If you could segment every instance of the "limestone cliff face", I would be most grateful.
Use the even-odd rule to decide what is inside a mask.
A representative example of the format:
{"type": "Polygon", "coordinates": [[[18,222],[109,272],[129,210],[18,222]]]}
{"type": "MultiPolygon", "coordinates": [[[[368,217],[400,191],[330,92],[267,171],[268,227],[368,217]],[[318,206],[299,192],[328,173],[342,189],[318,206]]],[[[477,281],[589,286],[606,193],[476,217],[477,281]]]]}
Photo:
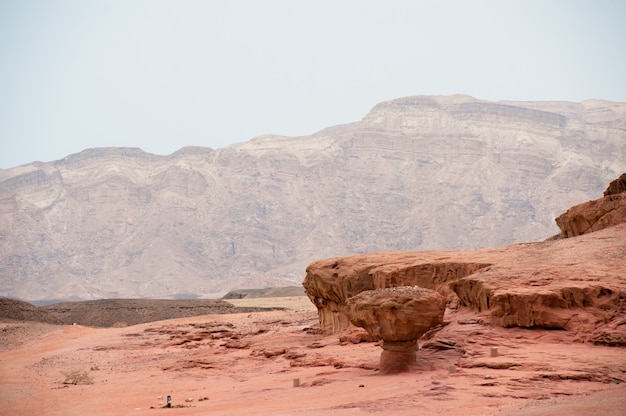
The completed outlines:
{"type": "Polygon", "coordinates": [[[375,251],[428,249],[470,249],[543,239],[558,232],[552,218],[575,203],[599,197],[606,183],[623,172],[626,153],[626,104],[597,101],[578,103],[493,103],[462,96],[444,97],[409,97],[379,104],[359,122],[330,128],[310,136],[294,138],[263,136],[222,149],[184,148],[169,156],[149,155],[136,148],[91,149],[55,162],[30,164],[0,171],[0,294],[30,299],[120,297],[156,297],[188,293],[202,295],[223,293],[231,289],[300,284],[306,265],[317,259],[375,251]]]}

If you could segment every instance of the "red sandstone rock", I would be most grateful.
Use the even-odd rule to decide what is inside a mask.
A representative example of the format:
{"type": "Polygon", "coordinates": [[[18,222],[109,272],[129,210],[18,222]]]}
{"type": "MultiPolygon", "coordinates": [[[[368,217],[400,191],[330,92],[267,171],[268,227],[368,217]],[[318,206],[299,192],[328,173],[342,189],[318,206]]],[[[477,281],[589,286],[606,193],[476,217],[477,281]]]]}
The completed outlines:
{"type": "Polygon", "coordinates": [[[395,253],[375,253],[317,261],[307,267],[307,274],[303,283],[307,295],[317,307],[322,330],[328,334],[342,331],[350,325],[347,315],[346,300],[362,291],[403,286],[417,286],[437,291],[450,300],[456,298],[449,287],[450,283],[490,265],[485,262],[457,261],[446,255],[455,252],[422,252],[418,255],[414,252],[397,252],[395,253]]]}
{"type": "Polygon", "coordinates": [[[361,292],[347,301],[349,319],[355,325],[362,327],[372,336],[383,341],[380,363],[380,372],[385,373],[395,373],[405,371],[416,361],[415,354],[417,346],[417,339],[433,327],[442,323],[445,309],[446,301],[441,295],[434,291],[417,287],[409,287],[403,286],[361,292]]]}
{"type": "Polygon", "coordinates": [[[621,223],[626,222],[626,193],[623,192],[619,194],[612,194],[599,199],[574,206],[556,218],[556,222],[565,237],[572,237],[596,231],[621,223]]]}
{"type": "Polygon", "coordinates": [[[610,183],[608,187],[604,192],[604,196],[613,195],[621,193],[626,192],[626,173],[623,173],[620,177],[610,183]]]}
{"type": "Polygon", "coordinates": [[[489,315],[497,326],[508,327],[566,329],[574,340],[619,345],[622,335],[626,340],[626,325],[619,325],[614,321],[623,315],[626,296],[626,282],[623,277],[626,270],[626,222],[606,229],[573,238],[515,245],[501,248],[459,252],[439,251],[374,253],[319,261],[309,265],[304,285],[308,295],[317,306],[321,329],[328,333],[339,332],[349,325],[346,301],[362,287],[372,287],[377,282],[406,282],[411,278],[427,280],[428,276],[420,274],[425,270],[442,270],[444,264],[455,265],[471,265],[462,270],[458,267],[457,279],[451,278],[448,284],[459,304],[489,315]]]}
{"type": "Polygon", "coordinates": [[[360,293],[347,301],[349,319],[353,324],[363,328],[374,337],[386,341],[403,341],[416,340],[427,331],[434,326],[442,323],[445,306],[445,299],[435,291],[417,287],[408,287],[407,286],[366,291],[360,293]]]}

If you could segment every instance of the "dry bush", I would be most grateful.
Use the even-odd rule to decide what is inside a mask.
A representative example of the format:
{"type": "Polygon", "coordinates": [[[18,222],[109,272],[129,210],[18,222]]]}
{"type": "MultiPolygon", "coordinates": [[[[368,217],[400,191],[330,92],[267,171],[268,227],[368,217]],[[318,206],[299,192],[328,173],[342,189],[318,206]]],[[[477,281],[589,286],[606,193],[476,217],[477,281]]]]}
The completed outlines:
{"type": "Polygon", "coordinates": [[[70,384],[77,385],[79,384],[84,385],[93,384],[94,382],[91,376],[88,371],[84,370],[73,370],[62,374],[66,377],[62,384],[70,384]]]}

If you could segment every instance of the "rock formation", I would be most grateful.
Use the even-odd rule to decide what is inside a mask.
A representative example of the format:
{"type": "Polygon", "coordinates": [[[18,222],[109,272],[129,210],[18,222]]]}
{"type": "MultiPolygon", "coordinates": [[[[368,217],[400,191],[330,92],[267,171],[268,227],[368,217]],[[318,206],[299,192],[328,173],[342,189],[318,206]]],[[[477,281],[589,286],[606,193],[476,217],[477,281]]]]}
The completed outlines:
{"type": "Polygon", "coordinates": [[[303,283],[307,295],[317,307],[322,329],[327,333],[335,333],[347,328],[350,324],[347,313],[347,299],[363,291],[402,286],[416,286],[437,291],[447,299],[454,300],[449,283],[490,265],[490,263],[456,261],[444,252],[437,252],[432,256],[426,253],[422,256],[415,256],[415,253],[377,253],[322,260],[313,263],[307,267],[307,273],[303,283]]]}
{"type": "MultiPolygon", "coordinates": [[[[626,283],[624,279],[626,251],[626,221],[615,225],[572,238],[514,245],[500,248],[453,252],[449,251],[429,251],[373,253],[318,261],[309,265],[303,285],[308,296],[317,307],[321,326],[326,333],[340,332],[349,325],[348,305],[351,298],[366,290],[411,284],[436,290],[448,296],[448,307],[469,307],[487,316],[496,325],[506,327],[561,329],[569,331],[575,340],[610,345],[626,345],[626,325],[623,317],[626,312],[626,283]],[[435,271],[450,270],[442,280],[441,273],[427,274],[427,270],[435,271]],[[443,290],[443,281],[453,292],[453,296],[443,290]]],[[[601,198],[622,198],[624,194],[601,198]]]]}
{"type": "Polygon", "coordinates": [[[602,198],[577,205],[569,209],[563,214],[556,218],[556,222],[560,229],[564,237],[572,237],[603,229],[626,221],[626,174],[622,174],[618,179],[614,180],[604,192],[604,197],[602,198]]]}
{"type": "Polygon", "coordinates": [[[389,288],[365,291],[349,298],[347,302],[349,319],[351,323],[363,328],[374,338],[383,340],[383,351],[380,358],[380,373],[395,373],[407,370],[415,361],[416,357],[417,339],[433,327],[442,323],[446,304],[445,299],[437,292],[423,288],[402,286],[389,288]]]}
{"type": "Polygon", "coordinates": [[[626,173],[623,173],[620,177],[611,182],[607,188],[604,192],[604,196],[614,195],[626,192],[626,173]]]}
{"type": "MultiPolygon", "coordinates": [[[[304,268],[316,259],[379,251],[426,250],[460,250],[542,240],[558,231],[553,218],[574,204],[600,196],[609,181],[621,173],[626,155],[626,104],[597,101],[578,103],[487,102],[464,96],[408,97],[377,104],[361,121],[327,129],[306,137],[263,136],[218,150],[190,146],[168,156],[158,156],[127,148],[90,149],[55,162],[39,162],[0,171],[0,294],[30,300],[57,298],[169,297],[190,295],[220,296],[230,290],[300,284],[304,268]]],[[[447,261],[433,262],[447,268],[447,261]]]]}

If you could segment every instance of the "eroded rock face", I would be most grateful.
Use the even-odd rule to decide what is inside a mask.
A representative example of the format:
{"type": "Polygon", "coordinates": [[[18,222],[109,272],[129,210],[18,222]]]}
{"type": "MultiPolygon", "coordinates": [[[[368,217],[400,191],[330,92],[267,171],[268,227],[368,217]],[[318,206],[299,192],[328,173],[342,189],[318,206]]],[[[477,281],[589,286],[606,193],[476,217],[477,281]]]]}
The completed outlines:
{"type": "Polygon", "coordinates": [[[381,276],[383,271],[389,276],[408,275],[407,270],[424,270],[420,265],[444,263],[473,265],[455,280],[445,283],[458,299],[459,307],[468,307],[486,315],[498,326],[511,327],[563,329],[571,332],[573,340],[609,345],[626,345],[626,327],[620,319],[626,312],[626,282],[624,278],[626,251],[626,222],[600,231],[572,238],[524,244],[492,249],[457,252],[411,252],[377,253],[318,261],[309,266],[305,286],[307,294],[318,307],[321,327],[327,334],[337,332],[350,325],[346,303],[362,287],[370,288],[380,283],[372,276],[381,276]],[[480,269],[477,265],[489,265],[480,269]]]}
{"type": "Polygon", "coordinates": [[[518,248],[516,255],[502,258],[496,266],[459,280],[451,284],[461,303],[475,310],[488,313],[495,324],[505,327],[564,329],[571,332],[574,340],[609,345],[626,345],[626,327],[623,323],[623,317],[626,312],[626,282],[624,278],[626,251],[626,222],[600,231],[562,240],[530,244],[518,248]]]}
{"type": "Polygon", "coordinates": [[[599,199],[576,205],[572,207],[555,219],[558,226],[561,230],[560,238],[564,237],[568,238],[596,231],[622,223],[626,221],[626,172],[618,178],[612,181],[604,192],[604,197],[599,199]]]}
{"type": "Polygon", "coordinates": [[[381,373],[393,373],[407,370],[415,361],[415,351],[417,347],[417,339],[433,327],[442,323],[446,304],[445,298],[435,291],[417,287],[405,287],[398,287],[364,291],[348,299],[347,304],[349,321],[353,324],[363,328],[372,336],[383,341],[380,368],[381,373]]]}
{"type": "Polygon", "coordinates": [[[626,222],[626,192],[616,194],[610,194],[602,198],[577,205],[569,209],[563,214],[556,218],[556,222],[561,230],[563,235],[568,238],[596,231],[625,222],[626,222]]]}
{"type": "Polygon", "coordinates": [[[537,271],[528,274],[512,271],[506,272],[499,268],[490,272],[462,279],[452,284],[453,288],[460,298],[462,304],[480,312],[489,312],[495,324],[504,327],[516,327],[571,330],[582,334],[608,322],[620,313],[626,293],[626,287],[618,281],[593,282],[593,276],[585,279],[575,275],[575,268],[566,268],[560,271],[552,270],[544,273],[537,271]]]}
{"type": "Polygon", "coordinates": [[[626,192],[626,173],[623,173],[620,177],[610,183],[606,190],[604,192],[604,196],[614,195],[621,193],[626,192]]]}

